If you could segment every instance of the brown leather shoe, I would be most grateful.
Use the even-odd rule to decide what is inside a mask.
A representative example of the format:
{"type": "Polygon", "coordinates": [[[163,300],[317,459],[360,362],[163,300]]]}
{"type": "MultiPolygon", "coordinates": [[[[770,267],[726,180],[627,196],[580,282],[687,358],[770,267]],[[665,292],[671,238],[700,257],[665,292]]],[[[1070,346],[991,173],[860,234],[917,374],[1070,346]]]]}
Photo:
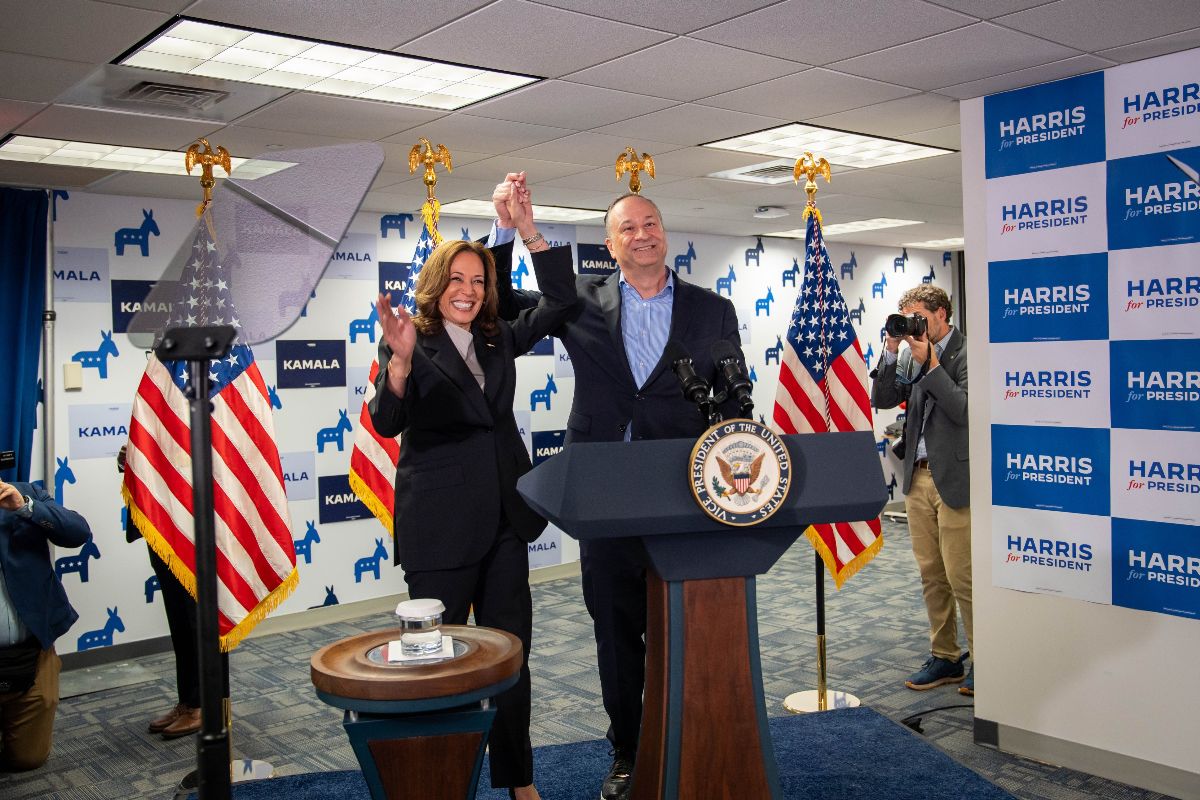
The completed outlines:
{"type": "Polygon", "coordinates": [[[162,738],[168,740],[186,736],[198,732],[201,726],[201,710],[197,708],[188,708],[184,707],[178,717],[171,724],[161,731],[162,738]]]}
{"type": "Polygon", "coordinates": [[[160,733],[173,723],[186,708],[185,704],[178,704],[165,714],[165,715],[150,722],[147,729],[149,733],[160,733]]]}

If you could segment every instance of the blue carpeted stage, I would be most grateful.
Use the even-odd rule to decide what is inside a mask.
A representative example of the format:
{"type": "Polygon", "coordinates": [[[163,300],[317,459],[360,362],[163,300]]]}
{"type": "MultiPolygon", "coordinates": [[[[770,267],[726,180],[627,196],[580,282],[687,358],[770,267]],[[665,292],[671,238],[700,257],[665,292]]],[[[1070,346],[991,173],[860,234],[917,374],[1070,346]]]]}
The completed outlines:
{"type": "MultiPolygon", "coordinates": [[[[899,800],[1001,800],[1012,796],[952,759],[908,729],[865,707],[816,714],[771,718],[769,724],[784,793],[786,798],[832,800],[859,800],[866,797],[899,800]]],[[[594,800],[609,765],[607,741],[589,741],[534,749],[536,785],[545,800],[594,800]]],[[[331,798],[369,800],[367,787],[359,771],[347,771],[290,776],[236,786],[232,795],[238,800],[263,800],[285,797],[289,800],[324,800],[331,798]]],[[[507,793],[489,788],[486,759],[477,800],[505,800],[507,793]]]]}

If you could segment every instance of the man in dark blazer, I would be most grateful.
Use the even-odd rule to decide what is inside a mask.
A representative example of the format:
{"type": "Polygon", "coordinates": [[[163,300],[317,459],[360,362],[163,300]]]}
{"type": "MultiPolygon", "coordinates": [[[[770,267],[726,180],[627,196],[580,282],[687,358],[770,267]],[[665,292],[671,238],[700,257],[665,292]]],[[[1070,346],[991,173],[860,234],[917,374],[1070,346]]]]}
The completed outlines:
{"type": "Polygon", "coordinates": [[[0,480],[0,743],[0,769],[27,770],[43,765],[51,749],[53,720],[58,701],[58,679],[61,663],[53,643],[79,619],[52,567],[48,543],[67,548],[80,548],[90,536],[89,526],[81,516],[58,505],[47,492],[29,483],[17,482],[10,484],[0,480]]]}
{"type": "MultiPolygon", "coordinates": [[[[659,210],[651,200],[631,193],[612,202],[605,217],[606,245],[620,268],[608,276],[580,276],[577,280],[578,299],[567,322],[551,334],[561,339],[571,358],[576,380],[565,443],[697,437],[707,427],[693,403],[684,398],[665,348],[667,341],[679,343],[691,355],[697,373],[715,387],[720,379],[709,352],[713,343],[723,338],[740,351],[736,313],[730,301],[681,279],[666,266],[667,239],[659,210]]],[[[646,588],[647,559],[639,537],[595,540],[580,543],[582,580],[585,603],[593,619],[603,700],[610,722],[608,737],[613,746],[614,761],[600,793],[605,800],[627,798],[640,731],[645,674],[646,588]]],[[[504,284],[505,270],[500,269],[501,318],[508,318],[531,302],[537,293],[517,292],[504,284]]],[[[522,182],[522,175],[512,175],[495,190],[499,234],[508,228],[503,211],[503,198],[522,182]]],[[[732,399],[721,408],[726,418],[739,416],[732,399]]]]}
{"type": "Polygon", "coordinates": [[[948,324],[952,311],[948,294],[936,285],[925,284],[906,291],[898,301],[901,314],[922,316],[927,326],[925,335],[887,338],[871,394],[875,408],[888,409],[907,401],[903,446],[903,488],[913,550],[920,570],[930,627],[931,655],[924,665],[905,682],[910,689],[924,690],[948,683],[962,683],[959,692],[973,696],[973,660],[970,673],[965,675],[957,639],[956,604],[971,653],[973,649],[969,451],[967,407],[968,371],[965,335],[948,324]],[[898,353],[902,340],[910,346],[898,353]]]}

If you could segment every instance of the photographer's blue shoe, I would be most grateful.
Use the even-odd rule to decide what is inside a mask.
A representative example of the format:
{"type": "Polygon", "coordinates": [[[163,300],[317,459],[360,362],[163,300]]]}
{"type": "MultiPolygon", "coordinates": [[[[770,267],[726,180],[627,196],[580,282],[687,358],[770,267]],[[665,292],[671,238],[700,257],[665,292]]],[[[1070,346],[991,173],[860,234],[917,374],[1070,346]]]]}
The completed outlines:
{"type": "Polygon", "coordinates": [[[967,696],[974,696],[973,671],[973,663],[965,680],[958,690],[960,694],[967,696]]]}
{"type": "Polygon", "coordinates": [[[908,688],[920,691],[931,689],[945,684],[962,682],[964,678],[964,670],[961,661],[954,661],[931,655],[919,671],[910,676],[905,683],[908,688]]]}

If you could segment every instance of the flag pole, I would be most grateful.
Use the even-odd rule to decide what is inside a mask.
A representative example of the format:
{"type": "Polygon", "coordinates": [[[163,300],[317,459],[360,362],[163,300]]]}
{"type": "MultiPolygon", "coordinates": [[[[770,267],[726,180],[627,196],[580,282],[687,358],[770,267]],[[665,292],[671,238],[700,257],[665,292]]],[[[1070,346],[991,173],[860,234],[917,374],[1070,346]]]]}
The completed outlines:
{"type": "MultiPolygon", "coordinates": [[[[819,550],[815,554],[815,588],[817,663],[817,689],[792,693],[786,697],[783,704],[786,710],[795,714],[825,711],[829,709],[831,700],[833,708],[855,707],[860,704],[858,698],[845,692],[829,692],[827,685],[827,673],[824,588],[825,568],[822,556],[819,550]]],[[[802,175],[806,176],[805,190],[808,198],[802,217],[802,222],[812,215],[819,227],[823,220],[814,200],[818,188],[815,179],[818,175],[830,182],[831,174],[828,162],[825,158],[816,159],[809,151],[797,160],[794,169],[794,178],[797,183],[802,175]]],[[[832,430],[829,415],[829,387],[827,377],[824,381],[825,406],[824,411],[826,432],[832,430]]],[[[821,345],[825,344],[824,319],[827,311],[822,306],[817,315],[822,321],[821,345]]],[[[828,348],[821,347],[826,361],[823,365],[822,375],[828,375],[828,348]]],[[[825,296],[823,288],[817,292],[816,302],[824,304],[825,296]]]]}

